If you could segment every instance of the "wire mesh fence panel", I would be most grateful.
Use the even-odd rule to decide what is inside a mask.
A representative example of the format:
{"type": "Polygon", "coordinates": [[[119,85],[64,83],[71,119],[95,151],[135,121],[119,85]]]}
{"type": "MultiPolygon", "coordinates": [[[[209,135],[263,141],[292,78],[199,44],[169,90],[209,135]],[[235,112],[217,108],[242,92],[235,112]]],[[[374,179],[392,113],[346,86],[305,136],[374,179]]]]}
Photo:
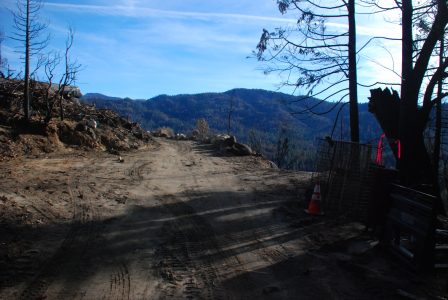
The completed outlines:
{"type": "Polygon", "coordinates": [[[331,214],[336,214],[345,213],[350,215],[361,221],[366,219],[371,192],[372,180],[373,180],[372,165],[374,161],[372,147],[371,145],[325,139],[318,141],[318,150],[316,164],[316,171],[313,177],[313,182],[320,183],[322,195],[322,205],[324,210],[331,214]]]}

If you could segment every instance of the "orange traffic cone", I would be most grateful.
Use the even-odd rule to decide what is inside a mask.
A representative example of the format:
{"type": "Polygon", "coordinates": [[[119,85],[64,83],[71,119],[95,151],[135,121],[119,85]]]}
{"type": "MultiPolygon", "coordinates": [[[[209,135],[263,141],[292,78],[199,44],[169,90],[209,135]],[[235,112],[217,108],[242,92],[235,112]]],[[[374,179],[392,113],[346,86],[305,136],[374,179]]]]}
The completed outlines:
{"type": "Polygon", "coordinates": [[[320,185],[319,183],[315,185],[313,193],[307,209],[305,209],[305,212],[311,215],[323,215],[323,213],[321,211],[320,204],[321,202],[320,185]]]}

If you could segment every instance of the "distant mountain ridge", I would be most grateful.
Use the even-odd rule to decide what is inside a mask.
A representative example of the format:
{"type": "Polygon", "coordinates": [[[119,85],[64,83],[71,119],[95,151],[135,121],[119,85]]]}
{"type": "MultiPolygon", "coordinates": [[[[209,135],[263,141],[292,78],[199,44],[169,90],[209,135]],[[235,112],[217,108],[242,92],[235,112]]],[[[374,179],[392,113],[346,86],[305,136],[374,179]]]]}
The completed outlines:
{"type": "Polygon", "coordinates": [[[99,93],[88,93],[84,95],[83,94],[82,98],[85,102],[89,102],[90,99],[96,99],[113,100],[122,100],[122,98],[117,97],[113,97],[107,96],[103,94],[99,93]]]}
{"type": "MultiPolygon", "coordinates": [[[[207,120],[212,131],[219,133],[227,133],[229,110],[232,109],[230,133],[234,135],[242,142],[249,142],[249,136],[258,137],[263,143],[263,150],[268,157],[272,157],[278,140],[280,136],[287,136],[300,155],[309,157],[315,153],[314,143],[315,139],[329,136],[333,133],[333,138],[349,139],[348,116],[348,106],[342,108],[337,124],[334,121],[340,108],[340,104],[328,113],[320,115],[312,114],[292,114],[292,112],[299,112],[318,104],[322,100],[300,96],[294,96],[282,93],[256,89],[244,89],[240,88],[221,93],[210,93],[177,95],[173,96],[162,95],[146,100],[133,100],[129,98],[124,98],[111,97],[99,94],[87,94],[82,97],[81,101],[103,108],[113,109],[122,115],[140,123],[146,130],[153,130],[160,127],[170,127],[176,132],[188,133],[195,128],[196,120],[203,117],[207,120]]],[[[359,104],[361,142],[370,142],[379,138],[381,131],[374,117],[367,110],[367,104],[359,104]]],[[[323,101],[318,107],[320,112],[325,112],[334,107],[334,103],[323,101]]]]}

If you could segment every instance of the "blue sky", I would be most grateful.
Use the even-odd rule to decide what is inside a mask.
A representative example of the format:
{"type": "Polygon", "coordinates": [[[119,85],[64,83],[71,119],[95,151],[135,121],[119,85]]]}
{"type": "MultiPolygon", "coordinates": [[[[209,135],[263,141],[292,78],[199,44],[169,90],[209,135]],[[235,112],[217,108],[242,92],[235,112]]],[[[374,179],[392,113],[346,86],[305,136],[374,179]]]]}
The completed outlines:
{"type": "MultiPolygon", "coordinates": [[[[261,69],[262,65],[253,58],[247,58],[255,48],[263,28],[271,29],[293,24],[295,18],[293,14],[280,15],[274,0],[163,0],[140,1],[136,0],[99,0],[57,1],[46,1],[41,13],[41,18],[49,22],[49,30],[53,36],[49,49],[63,49],[68,26],[75,28],[75,39],[73,55],[83,66],[77,82],[83,93],[97,92],[113,96],[147,99],[160,94],[184,94],[206,92],[222,92],[236,87],[276,90],[281,79],[278,74],[264,75],[261,69]]],[[[394,55],[397,45],[382,45],[388,47],[389,51],[382,51],[380,47],[375,50],[367,50],[362,54],[359,75],[363,82],[377,81],[379,73],[382,80],[398,81],[397,76],[380,65],[391,64],[390,52],[394,55]]],[[[358,19],[358,32],[362,40],[377,34],[399,32],[399,27],[376,16],[366,16],[358,19]]],[[[15,0],[3,0],[0,8],[1,28],[8,36],[12,28],[12,18],[8,8],[14,8],[15,0]]],[[[7,39],[3,42],[2,53],[14,67],[21,68],[14,49],[17,43],[7,39]]],[[[368,90],[360,89],[360,102],[367,100],[368,90]]],[[[395,67],[401,63],[394,59],[395,67]]],[[[291,90],[281,89],[288,94],[291,90]]]]}

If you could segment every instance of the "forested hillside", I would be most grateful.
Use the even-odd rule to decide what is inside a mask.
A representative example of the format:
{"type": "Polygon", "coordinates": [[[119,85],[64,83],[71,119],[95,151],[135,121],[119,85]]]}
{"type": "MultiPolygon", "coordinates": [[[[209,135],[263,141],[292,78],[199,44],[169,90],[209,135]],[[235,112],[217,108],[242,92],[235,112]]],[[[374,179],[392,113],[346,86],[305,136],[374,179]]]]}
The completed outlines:
{"type": "MultiPolygon", "coordinates": [[[[153,130],[160,127],[170,127],[176,132],[189,133],[194,128],[197,119],[203,118],[207,120],[212,131],[216,133],[227,133],[230,113],[230,133],[236,136],[238,140],[251,144],[256,140],[260,140],[263,154],[274,160],[278,140],[287,137],[289,142],[289,147],[294,150],[291,159],[297,158],[294,167],[302,169],[311,169],[315,151],[315,140],[333,134],[333,139],[348,139],[348,114],[346,106],[342,109],[337,124],[335,122],[339,106],[326,114],[319,115],[306,113],[295,114],[291,112],[302,112],[317,103],[318,99],[311,98],[305,100],[301,97],[293,96],[281,93],[262,90],[235,89],[222,93],[210,93],[172,96],[162,95],[146,100],[134,100],[127,98],[108,97],[100,94],[86,94],[81,100],[101,108],[111,108],[139,123],[148,130],[153,130]]],[[[367,104],[360,104],[360,129],[362,142],[376,141],[382,133],[373,117],[367,110],[367,104]]],[[[323,112],[329,110],[334,104],[327,102],[318,107],[323,112]]]]}

